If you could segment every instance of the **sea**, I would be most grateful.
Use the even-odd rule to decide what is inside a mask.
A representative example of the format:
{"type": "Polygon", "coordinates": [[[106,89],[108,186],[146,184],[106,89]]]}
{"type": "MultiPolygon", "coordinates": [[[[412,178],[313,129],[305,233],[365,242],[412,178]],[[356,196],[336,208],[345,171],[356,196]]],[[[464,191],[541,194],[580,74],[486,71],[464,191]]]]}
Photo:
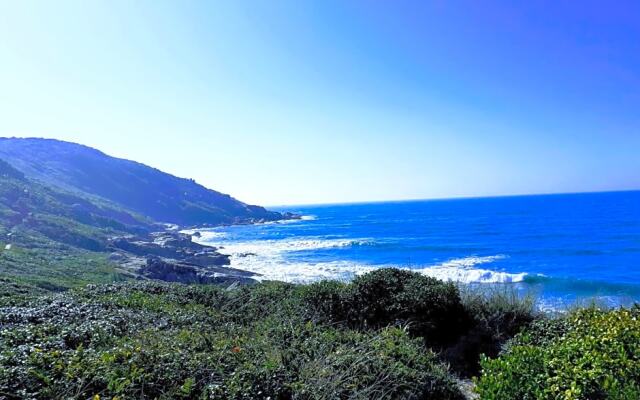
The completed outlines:
{"type": "Polygon", "coordinates": [[[512,287],[516,292],[536,295],[542,308],[562,309],[576,303],[591,302],[609,306],[628,305],[640,301],[640,191],[478,198],[277,207],[277,211],[288,211],[301,214],[303,219],[262,224],[229,226],[201,230],[200,243],[218,247],[220,252],[231,255],[231,266],[256,273],[260,279],[304,283],[327,279],[349,280],[358,275],[380,268],[401,268],[445,280],[484,287],[512,287]]]}

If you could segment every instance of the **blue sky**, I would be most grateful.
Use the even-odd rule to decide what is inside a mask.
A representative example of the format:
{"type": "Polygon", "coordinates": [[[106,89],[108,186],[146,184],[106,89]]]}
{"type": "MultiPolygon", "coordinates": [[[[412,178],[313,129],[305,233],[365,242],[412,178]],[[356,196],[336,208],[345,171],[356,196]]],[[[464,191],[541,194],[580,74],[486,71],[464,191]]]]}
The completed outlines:
{"type": "Polygon", "coordinates": [[[271,1],[172,1],[108,1],[0,1],[0,136],[33,136],[63,139],[94,146],[112,155],[133,159],[199,182],[249,202],[268,205],[535,193],[640,189],[640,3],[633,1],[448,2],[444,1],[271,1]]]}

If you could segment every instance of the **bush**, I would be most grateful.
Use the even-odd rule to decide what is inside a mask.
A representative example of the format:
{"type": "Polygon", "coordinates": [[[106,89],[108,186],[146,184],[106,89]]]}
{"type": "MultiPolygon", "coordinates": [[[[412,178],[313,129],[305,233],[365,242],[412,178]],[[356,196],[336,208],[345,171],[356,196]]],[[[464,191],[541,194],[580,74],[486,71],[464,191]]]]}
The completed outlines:
{"type": "Polygon", "coordinates": [[[456,343],[443,351],[442,355],[455,371],[464,376],[476,376],[480,371],[479,357],[483,354],[489,357],[495,357],[499,354],[506,342],[532,323],[540,318],[540,314],[536,310],[534,297],[527,295],[519,295],[513,287],[462,287],[461,292],[461,297],[464,308],[471,321],[471,326],[459,339],[456,343]]]}
{"type": "Polygon", "coordinates": [[[374,334],[357,333],[353,331],[346,331],[339,335],[339,340],[331,339],[329,348],[310,358],[301,373],[300,393],[312,394],[311,398],[334,399],[354,398],[359,399],[432,399],[436,400],[463,399],[455,381],[438,361],[436,355],[430,350],[426,349],[419,339],[410,339],[404,330],[399,328],[386,328],[374,334]]]}
{"type": "Polygon", "coordinates": [[[600,399],[637,400],[640,396],[640,308],[605,311],[594,308],[576,310],[564,319],[535,324],[532,328],[517,336],[504,354],[496,359],[485,358],[481,361],[482,374],[477,387],[482,399],[494,400],[529,399],[581,399],[596,400],[600,399]]]}
{"type": "Polygon", "coordinates": [[[448,283],[413,272],[396,269],[381,269],[355,278],[346,290],[345,299],[349,310],[348,320],[351,325],[357,327],[378,328],[390,325],[408,325],[409,332],[413,335],[425,338],[430,345],[438,346],[455,341],[467,327],[469,321],[461,302],[457,287],[452,283],[448,283]]]}
{"type": "Polygon", "coordinates": [[[334,324],[339,324],[346,323],[349,317],[350,305],[346,297],[346,291],[349,286],[344,283],[336,281],[321,281],[300,287],[301,298],[305,304],[306,317],[315,322],[334,324]]]}
{"type": "MultiPolygon", "coordinates": [[[[407,271],[384,269],[357,278],[349,284],[332,281],[303,285],[269,282],[240,287],[192,286],[144,281],[97,285],[41,297],[42,289],[35,287],[24,293],[8,280],[0,290],[0,399],[14,393],[18,398],[90,398],[97,394],[105,398],[118,398],[312,399],[366,399],[371,398],[460,399],[457,381],[439,359],[451,360],[456,372],[465,373],[476,368],[481,350],[492,356],[503,342],[536,317],[528,300],[503,292],[461,292],[455,285],[407,271]]],[[[511,343],[515,355],[520,347],[532,348],[541,343],[555,343],[557,336],[568,330],[560,323],[544,321],[534,323],[532,328],[511,343]]],[[[636,390],[635,386],[617,385],[609,391],[623,397],[636,390]]],[[[521,365],[517,372],[536,365],[534,359],[521,365]]],[[[523,388],[530,376],[524,373],[523,388]]]]}
{"type": "Polygon", "coordinates": [[[389,326],[406,326],[411,336],[424,338],[429,346],[437,349],[442,357],[460,376],[476,376],[480,370],[480,354],[496,357],[507,341],[539,317],[535,309],[535,299],[531,296],[520,296],[513,288],[474,288],[464,287],[460,289],[451,283],[447,283],[410,271],[394,269],[381,269],[356,278],[349,284],[332,281],[326,281],[298,287],[305,303],[308,318],[316,322],[342,325],[361,330],[374,330],[389,326]]]}

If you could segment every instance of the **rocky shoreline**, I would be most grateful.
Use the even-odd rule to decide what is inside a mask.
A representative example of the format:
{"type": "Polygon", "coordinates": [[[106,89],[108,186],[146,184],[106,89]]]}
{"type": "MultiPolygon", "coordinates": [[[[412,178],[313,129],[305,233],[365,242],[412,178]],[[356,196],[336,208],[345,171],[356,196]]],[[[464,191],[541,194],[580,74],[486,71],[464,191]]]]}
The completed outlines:
{"type": "Polygon", "coordinates": [[[125,273],[139,279],[151,279],[189,284],[227,284],[238,283],[242,284],[255,283],[258,275],[229,267],[230,263],[229,256],[219,253],[216,248],[202,245],[192,241],[192,235],[170,230],[166,231],[155,232],[145,236],[125,236],[113,238],[109,244],[110,260],[116,263],[123,269],[125,273]]]}
{"type": "MultiPolygon", "coordinates": [[[[189,284],[247,284],[256,283],[260,275],[255,273],[230,267],[230,256],[220,253],[216,247],[206,246],[195,242],[191,239],[199,234],[196,229],[213,227],[218,225],[191,227],[194,234],[182,233],[180,227],[175,225],[167,225],[164,230],[143,235],[131,235],[115,237],[109,241],[110,260],[118,264],[124,273],[137,279],[150,279],[189,284]]],[[[300,215],[289,213],[282,213],[283,220],[300,219],[300,215]]],[[[267,221],[241,221],[242,224],[259,224],[267,221]]]]}

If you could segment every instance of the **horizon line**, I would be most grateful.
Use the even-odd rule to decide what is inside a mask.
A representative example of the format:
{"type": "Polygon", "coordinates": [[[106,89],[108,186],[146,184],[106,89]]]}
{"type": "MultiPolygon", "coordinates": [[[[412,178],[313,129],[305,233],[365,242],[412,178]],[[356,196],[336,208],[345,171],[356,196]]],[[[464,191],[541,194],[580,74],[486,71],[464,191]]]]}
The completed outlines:
{"type": "Polygon", "coordinates": [[[318,203],[277,204],[261,205],[267,209],[272,208],[298,207],[321,206],[359,205],[370,204],[393,203],[404,203],[428,201],[466,200],[481,199],[503,198],[524,197],[551,196],[574,195],[604,194],[611,193],[621,193],[640,192],[640,188],[622,189],[567,192],[552,192],[511,194],[491,195],[466,195],[447,197],[416,198],[400,199],[372,200],[336,202],[318,203]]]}

